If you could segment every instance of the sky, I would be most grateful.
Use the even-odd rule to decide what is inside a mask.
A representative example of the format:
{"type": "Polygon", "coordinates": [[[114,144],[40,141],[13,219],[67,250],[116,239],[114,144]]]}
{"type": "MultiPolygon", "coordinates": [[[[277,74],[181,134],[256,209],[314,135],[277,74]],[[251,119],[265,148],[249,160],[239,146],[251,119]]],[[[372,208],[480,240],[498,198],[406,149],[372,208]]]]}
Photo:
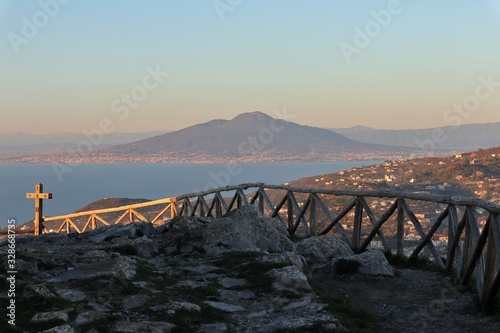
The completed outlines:
{"type": "Polygon", "coordinates": [[[471,123],[500,122],[500,38],[500,0],[375,0],[371,1],[353,0],[174,0],[157,1],[125,0],[0,0],[0,133],[25,132],[36,134],[91,131],[139,132],[153,130],[171,131],[214,119],[230,119],[243,112],[261,111],[273,116],[286,114],[289,120],[305,125],[334,128],[362,125],[380,129],[426,128],[471,123]]]}

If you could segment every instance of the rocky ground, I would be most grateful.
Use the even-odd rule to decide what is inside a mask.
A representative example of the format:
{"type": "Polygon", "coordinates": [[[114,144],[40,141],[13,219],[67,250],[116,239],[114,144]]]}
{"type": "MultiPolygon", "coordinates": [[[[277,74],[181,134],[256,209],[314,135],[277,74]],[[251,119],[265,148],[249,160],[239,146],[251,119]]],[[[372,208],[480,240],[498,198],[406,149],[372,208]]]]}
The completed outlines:
{"type": "MultiPolygon", "coordinates": [[[[355,256],[347,245],[333,236],[324,236],[292,241],[283,225],[272,219],[265,218],[253,207],[249,206],[230,213],[224,218],[212,221],[208,219],[179,217],[157,229],[147,222],[101,228],[85,234],[28,236],[18,237],[16,249],[16,326],[9,325],[4,319],[0,324],[0,332],[208,332],[374,332],[381,329],[385,332],[438,332],[440,327],[449,332],[463,332],[474,326],[476,332],[498,331],[499,324],[491,318],[469,310],[473,294],[457,294],[453,286],[445,284],[445,277],[432,273],[403,269],[394,271],[381,252],[372,250],[355,256]],[[425,325],[412,328],[418,316],[425,318],[425,325]],[[346,297],[355,307],[345,303],[346,297]]],[[[9,305],[7,275],[0,278],[2,309],[9,305]]],[[[5,241],[0,247],[5,269],[7,249],[5,241]]]]}
{"type": "Polygon", "coordinates": [[[454,333],[473,332],[477,333],[500,332],[500,317],[480,312],[475,304],[475,294],[468,290],[458,291],[456,287],[451,283],[452,279],[448,276],[431,271],[404,268],[396,270],[396,277],[378,276],[369,276],[357,274],[338,275],[324,274],[320,272],[314,272],[312,279],[317,282],[317,286],[329,291],[338,301],[344,300],[356,308],[364,310],[374,317],[374,327],[366,327],[366,332],[376,331],[396,333],[439,333],[443,332],[454,333]]]}

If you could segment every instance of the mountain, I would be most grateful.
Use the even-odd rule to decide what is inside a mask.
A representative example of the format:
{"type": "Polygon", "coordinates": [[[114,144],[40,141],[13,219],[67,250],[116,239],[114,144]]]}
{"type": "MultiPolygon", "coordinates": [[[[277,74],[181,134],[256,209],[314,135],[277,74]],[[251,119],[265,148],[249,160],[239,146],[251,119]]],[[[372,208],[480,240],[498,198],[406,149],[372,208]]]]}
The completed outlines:
{"type": "Polygon", "coordinates": [[[359,126],[348,128],[337,128],[332,130],[353,140],[369,143],[384,144],[420,148],[419,145],[434,137],[436,133],[441,131],[447,137],[441,142],[435,142],[437,148],[464,151],[470,151],[482,148],[483,149],[495,147],[500,145],[500,123],[488,123],[486,124],[471,124],[456,126],[450,126],[426,129],[406,130],[378,130],[367,127],[359,126]]]}
{"type": "Polygon", "coordinates": [[[123,161],[140,161],[146,159],[150,161],[189,162],[204,162],[230,160],[247,161],[278,161],[335,160],[377,158],[385,158],[391,156],[408,156],[418,152],[416,149],[361,143],[329,130],[313,127],[300,125],[292,122],[273,118],[261,112],[252,112],[239,115],[230,120],[213,120],[209,122],[195,125],[178,131],[172,132],[131,143],[117,146],[94,153],[105,160],[113,158],[123,161]]]}

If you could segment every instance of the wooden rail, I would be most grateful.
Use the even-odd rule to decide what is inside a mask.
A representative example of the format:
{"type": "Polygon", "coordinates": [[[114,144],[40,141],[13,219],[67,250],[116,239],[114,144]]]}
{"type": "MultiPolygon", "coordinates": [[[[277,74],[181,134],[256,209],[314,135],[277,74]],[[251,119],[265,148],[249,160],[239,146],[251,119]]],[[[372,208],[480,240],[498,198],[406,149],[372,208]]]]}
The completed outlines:
{"type": "MultiPolygon", "coordinates": [[[[167,198],[148,202],[111,208],[80,212],[66,215],[50,217],[44,217],[43,222],[59,221],[63,219],[63,222],[57,230],[56,233],[60,233],[64,228],[68,234],[73,229],[79,233],[86,232],[90,227],[92,230],[96,228],[98,222],[104,225],[118,224],[119,223],[127,218],[129,222],[134,222],[136,218],[143,222],[148,222],[155,223],[168,212],[170,212],[170,219],[176,216],[176,198],[167,198]],[[149,220],[137,210],[141,208],[151,207],[155,206],[165,206],[160,212],[156,214],[154,218],[149,220]],[[85,225],[80,229],[73,220],[80,217],[84,217],[87,219],[85,225]],[[105,220],[107,219],[102,216],[105,214],[109,214],[112,213],[122,213],[118,218],[105,220]]],[[[43,226],[44,231],[47,232],[49,231],[43,226]]]]}
{"type": "Polygon", "coordinates": [[[364,252],[375,240],[379,243],[383,250],[401,256],[409,252],[409,259],[417,259],[426,250],[436,264],[450,272],[454,271],[459,279],[461,285],[468,286],[474,279],[481,304],[485,306],[495,298],[500,288],[500,205],[477,198],[465,198],[450,196],[392,191],[361,191],[337,190],[268,185],[261,183],[235,185],[202,192],[185,194],[176,198],[180,215],[191,216],[220,217],[237,207],[248,204],[256,205],[263,214],[278,218],[286,224],[291,235],[309,236],[336,233],[345,240],[356,253],[364,252]],[[433,222],[426,230],[413,210],[425,203],[440,207],[433,222]],[[376,198],[392,201],[377,219],[367,200],[376,198]],[[447,230],[447,234],[444,253],[440,253],[435,245],[438,229],[447,230]],[[405,234],[408,225],[413,226],[419,237],[413,247],[409,248],[405,234]],[[395,239],[390,239],[383,227],[395,216],[396,232],[395,239]],[[328,205],[336,198],[348,199],[336,213],[328,205]],[[484,210],[483,215],[487,216],[485,223],[481,225],[478,220],[478,210],[484,210]],[[224,198],[222,192],[234,192],[229,200],[224,198]],[[348,231],[341,223],[353,225],[348,231]],[[269,193],[273,194],[275,204],[271,199],[269,193]]]}
{"type": "Polygon", "coordinates": [[[111,224],[100,217],[103,213],[124,212],[114,223],[118,223],[128,216],[129,221],[133,222],[135,217],[142,221],[147,221],[136,209],[156,205],[167,205],[151,222],[156,223],[168,210],[172,219],[175,215],[219,218],[242,205],[255,205],[266,216],[278,218],[285,224],[292,236],[305,237],[316,235],[335,234],[343,238],[356,254],[365,251],[368,247],[377,245],[385,251],[399,256],[408,255],[410,259],[427,256],[444,269],[455,272],[461,285],[467,286],[474,280],[481,304],[486,307],[497,295],[500,288],[500,205],[482,199],[392,191],[353,191],[268,185],[261,183],[234,185],[201,192],[185,194],[177,197],[133,205],[46,218],[44,222],[64,220],[57,232],[61,232],[65,226],[68,233],[72,228],[81,233],[90,228],[95,229],[97,220],[106,225],[111,224]],[[425,226],[414,211],[421,210],[424,205],[430,205],[434,216],[433,222],[425,226]],[[440,251],[436,245],[438,230],[446,231],[446,239],[440,251]],[[71,219],[84,216],[88,217],[85,226],[80,230],[71,219]],[[405,236],[410,227],[419,237],[411,241],[405,236]],[[369,204],[376,199],[390,201],[383,207],[369,204]],[[486,217],[483,224],[477,218],[481,216],[486,217]],[[375,207],[379,216],[372,212],[375,207]]]}

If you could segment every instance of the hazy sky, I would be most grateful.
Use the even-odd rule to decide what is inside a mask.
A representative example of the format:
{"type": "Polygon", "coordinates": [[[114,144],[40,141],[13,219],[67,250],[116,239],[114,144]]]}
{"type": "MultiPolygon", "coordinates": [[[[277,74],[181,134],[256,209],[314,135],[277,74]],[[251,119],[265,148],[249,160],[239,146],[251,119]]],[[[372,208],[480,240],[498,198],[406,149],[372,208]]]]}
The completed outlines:
{"type": "Polygon", "coordinates": [[[274,116],[273,109],[287,109],[297,123],[326,127],[347,127],[358,125],[392,129],[422,128],[469,123],[500,122],[500,0],[383,0],[379,1],[345,0],[167,0],[163,1],[117,0],[0,0],[0,132],[19,132],[46,133],[66,131],[79,132],[98,128],[102,119],[108,119],[115,131],[174,130],[216,118],[229,119],[240,113],[258,110],[274,116]]]}

